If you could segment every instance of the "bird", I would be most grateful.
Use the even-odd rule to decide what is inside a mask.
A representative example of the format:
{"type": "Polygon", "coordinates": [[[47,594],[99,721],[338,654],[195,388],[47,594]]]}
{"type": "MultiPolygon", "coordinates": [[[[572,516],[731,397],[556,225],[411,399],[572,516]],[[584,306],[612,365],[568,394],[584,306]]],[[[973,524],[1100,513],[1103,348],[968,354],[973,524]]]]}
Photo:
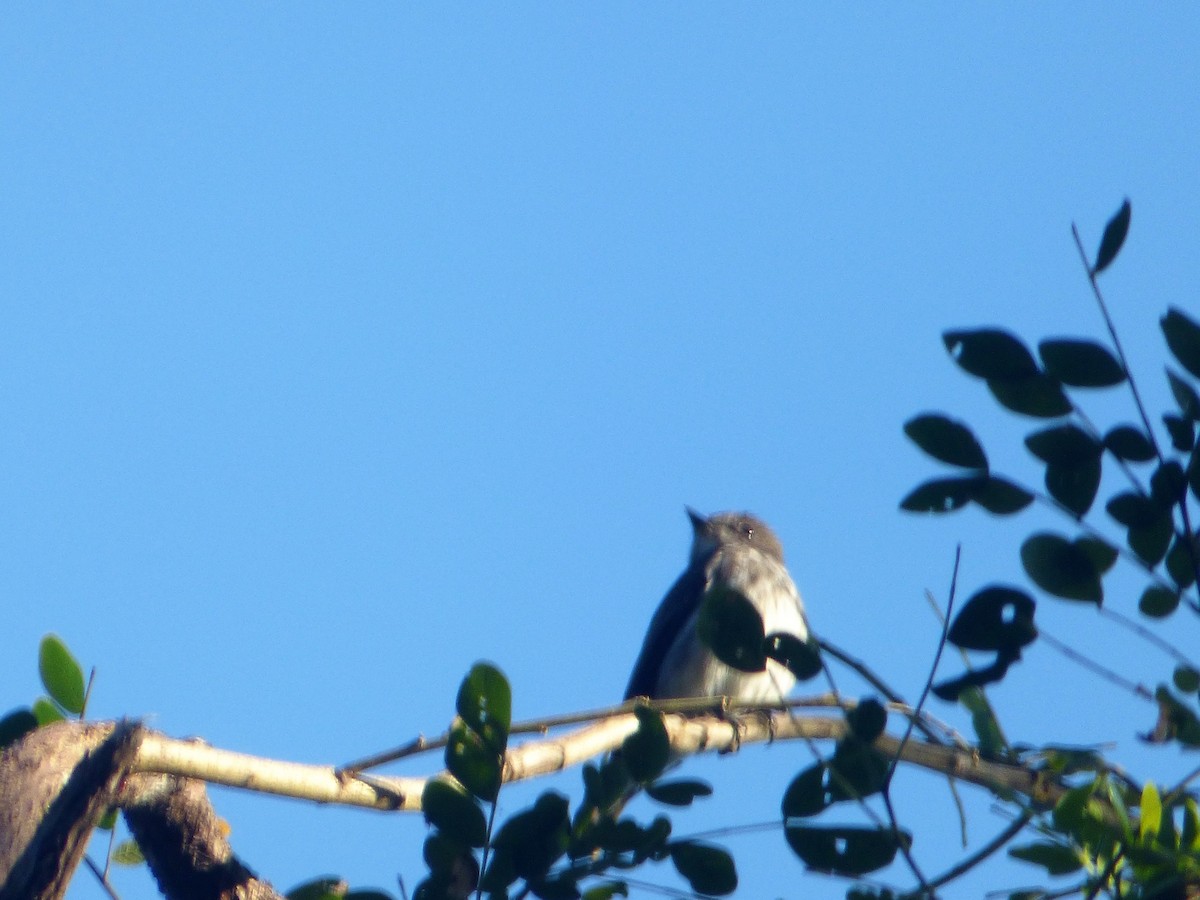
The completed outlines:
{"type": "Polygon", "coordinates": [[[626,688],[625,698],[674,699],[721,696],[750,703],[779,703],[795,684],[795,676],[784,666],[769,658],[762,672],[744,672],[722,663],[702,641],[697,629],[703,597],[710,589],[723,587],[739,592],[756,608],[763,621],[765,635],[784,632],[805,643],[810,633],[802,599],[784,563],[780,538],[762,521],[746,512],[726,512],[705,516],[690,508],[686,509],[694,533],[687,566],[661,602],[653,616],[626,688]]]}

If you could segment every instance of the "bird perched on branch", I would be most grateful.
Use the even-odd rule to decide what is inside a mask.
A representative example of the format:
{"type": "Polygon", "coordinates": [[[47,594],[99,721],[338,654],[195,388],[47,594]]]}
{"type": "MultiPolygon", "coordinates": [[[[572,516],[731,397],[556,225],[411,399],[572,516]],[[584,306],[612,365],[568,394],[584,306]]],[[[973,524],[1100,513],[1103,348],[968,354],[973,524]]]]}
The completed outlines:
{"type": "Polygon", "coordinates": [[[765,634],[788,633],[804,643],[809,635],[802,599],[784,564],[782,546],[777,536],[765,523],[746,513],[719,513],[706,518],[689,508],[687,512],[692,524],[693,540],[687,567],[660,604],[652,620],[624,696],[663,699],[722,696],[741,701],[766,703],[779,702],[791,690],[796,680],[791,671],[773,660],[768,660],[764,672],[743,672],[719,661],[697,632],[703,596],[712,588],[724,588],[741,593],[755,608],[763,620],[765,634]]]}
{"type": "MultiPolygon", "coordinates": [[[[706,517],[688,508],[694,536],[687,567],[663,599],[653,617],[625,693],[625,698],[675,699],[724,696],[742,702],[767,704],[780,703],[797,679],[790,669],[769,658],[761,671],[742,671],[721,661],[700,635],[701,610],[707,593],[725,590],[743,596],[762,618],[763,636],[783,633],[804,644],[809,635],[802,600],[784,564],[781,542],[766,524],[746,513],[722,513],[706,517]]],[[[589,787],[589,796],[578,813],[576,829],[581,833],[599,821],[601,811],[614,822],[640,787],[679,762],[669,754],[643,771],[635,771],[627,754],[618,749],[610,754],[589,787]]]]}

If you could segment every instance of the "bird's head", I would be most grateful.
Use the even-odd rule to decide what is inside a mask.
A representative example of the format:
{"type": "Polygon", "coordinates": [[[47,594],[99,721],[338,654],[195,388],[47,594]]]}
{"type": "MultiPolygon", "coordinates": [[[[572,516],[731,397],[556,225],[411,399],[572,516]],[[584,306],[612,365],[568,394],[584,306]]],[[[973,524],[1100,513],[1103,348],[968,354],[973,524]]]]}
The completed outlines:
{"type": "Polygon", "coordinates": [[[707,558],[722,546],[747,545],[782,562],[783,554],[781,542],[769,526],[752,515],[742,512],[724,512],[705,517],[688,506],[687,511],[693,530],[693,539],[691,558],[693,562],[707,558]]]}

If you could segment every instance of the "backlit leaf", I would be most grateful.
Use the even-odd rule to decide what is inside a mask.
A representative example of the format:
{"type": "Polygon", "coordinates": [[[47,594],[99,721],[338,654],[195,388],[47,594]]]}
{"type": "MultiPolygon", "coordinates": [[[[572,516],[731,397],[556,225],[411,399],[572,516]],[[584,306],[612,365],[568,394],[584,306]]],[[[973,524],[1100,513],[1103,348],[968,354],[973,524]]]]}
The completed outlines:
{"type": "Polygon", "coordinates": [[[1200,400],[1194,388],[1183,379],[1168,368],[1166,373],[1171,391],[1183,416],[1193,421],[1200,421],[1200,400]]]}
{"type": "Polygon", "coordinates": [[[943,334],[944,345],[960,367],[969,373],[983,379],[1005,381],[1022,379],[1039,373],[1034,357],[1021,341],[1009,332],[999,329],[950,330],[943,334]]]}
{"type": "Polygon", "coordinates": [[[1004,478],[991,475],[981,479],[972,491],[971,499],[986,510],[996,515],[1009,515],[1020,511],[1028,506],[1034,499],[1032,494],[1016,484],[1004,478]]]}
{"type": "Polygon", "coordinates": [[[945,513],[960,509],[968,503],[976,490],[977,479],[973,477],[965,478],[941,478],[928,480],[911,491],[900,503],[900,508],[906,511],[922,513],[945,513]]]}
{"type": "Polygon", "coordinates": [[[1066,415],[1072,410],[1072,404],[1063,391],[1058,381],[1043,373],[1038,373],[1021,379],[1011,380],[987,380],[988,387],[998,402],[1012,411],[1036,418],[1054,418],[1066,415]]]}
{"type": "MultiPolygon", "coordinates": [[[[842,826],[824,827],[785,825],[785,836],[794,853],[810,868],[818,872],[857,877],[882,868],[891,863],[899,849],[899,844],[893,831],[887,828],[874,829],[842,826]]],[[[911,834],[901,831],[900,838],[907,845],[911,845],[911,834]]]]}
{"type": "Polygon", "coordinates": [[[1094,602],[1098,605],[1102,602],[1103,593],[1098,573],[1087,553],[1066,539],[1050,533],[1038,533],[1027,539],[1021,547],[1021,559],[1027,574],[1037,585],[1048,593],[1066,599],[1094,602]]]}
{"type": "Polygon", "coordinates": [[[1120,425],[1115,427],[1106,434],[1104,440],[1105,447],[1117,457],[1125,460],[1137,462],[1146,462],[1155,458],[1155,451],[1152,443],[1143,431],[1130,425],[1120,425]]]}
{"type": "Polygon", "coordinates": [[[1096,275],[1104,271],[1114,260],[1123,245],[1129,229],[1131,218],[1131,204],[1127,198],[1118,211],[1107,223],[1100,243],[1095,262],[1092,269],[1092,274],[1096,275]]]}
{"type": "Polygon", "coordinates": [[[82,669],[63,641],[56,635],[50,634],[42,639],[39,650],[39,672],[43,685],[52,699],[70,714],[78,715],[83,711],[85,687],[82,669]]]}
{"type": "Polygon", "coordinates": [[[487,745],[498,752],[503,752],[506,745],[511,721],[511,690],[507,679],[497,667],[487,662],[475,663],[464,679],[457,695],[456,710],[463,721],[482,738],[487,745]]]}
{"type": "Polygon", "coordinates": [[[956,646],[970,650],[993,651],[1008,651],[1028,645],[1037,635],[1034,619],[1036,605],[1032,597],[1023,591],[1005,586],[989,586],[975,593],[959,611],[948,634],[948,640],[956,646]]]}
{"type": "Polygon", "coordinates": [[[1077,387],[1106,387],[1118,385],[1125,380],[1125,373],[1119,361],[1107,348],[1093,341],[1070,339],[1043,340],[1039,345],[1039,351],[1047,372],[1062,383],[1077,387]]]}
{"type": "Polygon", "coordinates": [[[1101,444],[1093,437],[1074,424],[1066,424],[1048,428],[1029,434],[1025,440],[1026,447],[1037,457],[1044,462],[1064,466],[1073,466],[1093,460],[1099,457],[1103,449],[1101,444]]]}
{"type": "Polygon", "coordinates": [[[718,847],[691,841],[681,841],[669,845],[670,857],[680,875],[687,879],[693,891],[710,896],[724,896],[732,893],[737,889],[738,880],[734,862],[728,852],[718,847]]]}
{"type": "Polygon", "coordinates": [[[988,465],[986,456],[981,446],[969,428],[962,423],[939,414],[923,414],[910,419],[904,426],[905,434],[926,453],[947,464],[963,468],[986,470],[988,465]]]}
{"type": "Polygon", "coordinates": [[[716,583],[704,594],[698,619],[698,632],[702,641],[725,664],[745,672],[762,672],[766,666],[763,623],[760,615],[752,603],[740,592],[716,583]]]}
{"type": "Polygon", "coordinates": [[[1178,607],[1180,600],[1178,593],[1156,586],[1150,586],[1144,591],[1139,601],[1139,611],[1151,618],[1163,618],[1171,614],[1178,607]]]}
{"type": "Polygon", "coordinates": [[[1046,466],[1045,484],[1050,495],[1078,517],[1082,517],[1090,508],[1096,496],[1101,480],[1101,464],[1098,458],[1069,466],[1053,464],[1046,466]]]}
{"type": "Polygon", "coordinates": [[[476,800],[470,796],[461,788],[443,779],[431,779],[426,785],[422,795],[422,808],[426,821],[451,837],[470,847],[482,847],[487,829],[484,815],[476,800]]]}
{"type": "Polygon", "coordinates": [[[1172,307],[1160,321],[1161,326],[1171,351],[1176,358],[1192,376],[1200,378],[1200,326],[1193,320],[1178,308],[1172,307]]]}

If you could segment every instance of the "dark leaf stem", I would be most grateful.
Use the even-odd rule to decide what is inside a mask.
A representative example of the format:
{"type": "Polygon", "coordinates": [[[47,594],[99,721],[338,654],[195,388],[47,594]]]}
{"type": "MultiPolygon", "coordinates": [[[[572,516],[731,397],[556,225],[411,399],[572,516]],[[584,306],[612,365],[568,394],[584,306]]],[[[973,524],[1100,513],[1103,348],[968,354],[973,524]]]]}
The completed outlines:
{"type": "MultiPolygon", "coordinates": [[[[1121,364],[1128,376],[1128,382],[1139,415],[1160,465],[1166,462],[1150,422],[1147,412],[1118,335],[1097,281],[1097,273],[1090,265],[1076,225],[1072,222],[1072,233],[1093,293],[1121,364]]],[[[1189,539],[1185,543],[1198,581],[1200,581],[1200,557],[1194,544],[1190,537],[1193,533],[1187,502],[1185,497],[1178,502],[1185,534],[1189,539]]],[[[1200,602],[1192,601],[1188,603],[1196,612],[1200,612],[1200,602]]]]}

